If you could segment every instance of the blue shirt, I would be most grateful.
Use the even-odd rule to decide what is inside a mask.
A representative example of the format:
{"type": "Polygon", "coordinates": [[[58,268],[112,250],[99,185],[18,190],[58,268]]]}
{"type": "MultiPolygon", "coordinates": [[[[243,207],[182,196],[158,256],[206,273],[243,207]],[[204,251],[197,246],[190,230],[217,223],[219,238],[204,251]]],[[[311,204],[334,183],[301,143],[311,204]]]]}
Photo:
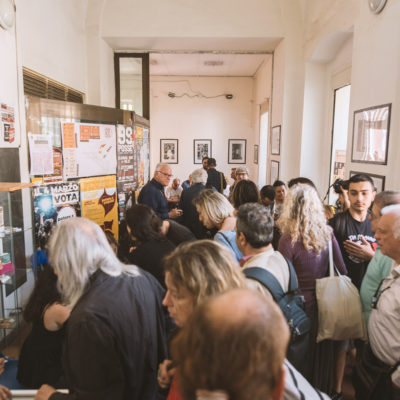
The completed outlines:
{"type": "Polygon", "coordinates": [[[153,209],[158,216],[162,219],[169,219],[168,210],[168,202],[165,195],[164,190],[164,186],[162,185],[153,178],[153,179],[146,184],[142,189],[139,195],[138,200],[138,204],[144,204],[148,206],[153,209]]]}
{"type": "Polygon", "coordinates": [[[219,230],[214,237],[214,240],[227,247],[228,247],[238,262],[244,256],[238,248],[235,241],[236,231],[234,230],[229,231],[225,231],[219,230]]]}

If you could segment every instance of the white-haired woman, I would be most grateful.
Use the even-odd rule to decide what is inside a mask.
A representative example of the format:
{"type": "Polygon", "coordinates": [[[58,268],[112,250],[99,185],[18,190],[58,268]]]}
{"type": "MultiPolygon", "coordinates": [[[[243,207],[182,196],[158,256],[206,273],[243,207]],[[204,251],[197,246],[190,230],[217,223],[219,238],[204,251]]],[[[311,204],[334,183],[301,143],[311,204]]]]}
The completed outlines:
{"type": "Polygon", "coordinates": [[[306,311],[312,321],[312,327],[310,359],[308,364],[309,370],[307,378],[313,385],[328,393],[332,390],[334,358],[333,341],[326,341],[316,344],[316,339],[318,327],[315,287],[315,280],[327,276],[329,268],[329,254],[328,243],[332,241],[334,263],[342,274],[348,274],[337,242],[331,228],[327,225],[322,202],[316,190],[309,185],[297,184],[291,188],[286,197],[283,206],[283,210],[278,223],[282,233],[278,247],[279,252],[292,262],[298,278],[299,286],[305,298],[306,311]]]}
{"type": "Polygon", "coordinates": [[[194,204],[199,215],[200,220],[207,229],[217,228],[218,232],[214,235],[214,240],[229,248],[235,257],[238,262],[243,256],[241,252],[238,248],[235,241],[236,231],[235,232],[236,223],[236,219],[233,215],[234,209],[230,202],[226,199],[227,198],[215,190],[207,189],[199,194],[193,201],[194,204]]]}

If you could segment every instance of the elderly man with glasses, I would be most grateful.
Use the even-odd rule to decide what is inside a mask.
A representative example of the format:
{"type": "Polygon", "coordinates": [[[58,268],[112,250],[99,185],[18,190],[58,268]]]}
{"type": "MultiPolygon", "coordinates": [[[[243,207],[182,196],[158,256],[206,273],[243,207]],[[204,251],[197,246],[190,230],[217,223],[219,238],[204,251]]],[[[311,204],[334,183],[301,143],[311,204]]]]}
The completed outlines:
{"type": "Polygon", "coordinates": [[[173,175],[171,169],[167,164],[160,163],[156,165],[153,178],[142,188],[138,198],[138,203],[146,205],[153,209],[158,216],[162,219],[174,219],[182,215],[182,210],[178,209],[173,209],[169,212],[168,205],[168,201],[165,195],[165,187],[168,186],[173,175]]]}

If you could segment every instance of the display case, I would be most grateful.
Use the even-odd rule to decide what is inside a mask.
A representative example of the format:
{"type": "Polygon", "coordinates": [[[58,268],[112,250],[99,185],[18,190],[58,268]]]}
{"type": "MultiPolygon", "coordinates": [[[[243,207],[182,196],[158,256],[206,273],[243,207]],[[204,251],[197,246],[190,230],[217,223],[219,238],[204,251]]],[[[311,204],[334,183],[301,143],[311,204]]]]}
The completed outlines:
{"type": "Polygon", "coordinates": [[[18,333],[19,329],[21,314],[17,290],[26,280],[27,257],[26,250],[26,242],[30,240],[33,245],[33,238],[32,219],[29,204],[28,217],[24,219],[24,201],[30,201],[31,197],[31,187],[34,185],[30,183],[20,183],[0,182],[0,303],[0,348],[8,344],[7,342],[18,333]]]}

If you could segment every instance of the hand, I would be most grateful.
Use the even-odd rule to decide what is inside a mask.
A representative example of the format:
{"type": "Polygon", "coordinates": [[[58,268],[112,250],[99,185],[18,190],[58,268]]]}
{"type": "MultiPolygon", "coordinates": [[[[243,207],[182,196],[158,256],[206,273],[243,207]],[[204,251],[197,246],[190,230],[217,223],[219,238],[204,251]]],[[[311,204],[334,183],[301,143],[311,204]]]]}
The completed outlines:
{"type": "Polygon", "coordinates": [[[347,240],[344,243],[344,247],[348,254],[352,256],[356,257],[360,259],[370,261],[368,260],[372,259],[375,253],[371,246],[365,239],[362,235],[361,240],[362,244],[358,244],[358,243],[347,240]]]}
{"type": "Polygon", "coordinates": [[[168,215],[170,219],[175,219],[182,215],[183,213],[184,212],[180,209],[175,208],[170,211],[169,211],[168,215]]]}
{"type": "Polygon", "coordinates": [[[163,389],[165,389],[169,387],[176,370],[176,368],[170,368],[172,364],[172,360],[165,360],[159,365],[158,374],[158,385],[163,389]]]}
{"type": "Polygon", "coordinates": [[[36,397],[35,395],[35,400],[48,400],[51,395],[56,392],[56,389],[49,385],[43,384],[37,392],[36,397]]]}
{"type": "Polygon", "coordinates": [[[12,398],[12,395],[9,389],[4,386],[0,385],[0,399],[3,400],[8,400],[12,398]]]}
{"type": "Polygon", "coordinates": [[[3,358],[0,358],[0,375],[4,372],[5,362],[5,358],[1,357],[3,358]]]}

